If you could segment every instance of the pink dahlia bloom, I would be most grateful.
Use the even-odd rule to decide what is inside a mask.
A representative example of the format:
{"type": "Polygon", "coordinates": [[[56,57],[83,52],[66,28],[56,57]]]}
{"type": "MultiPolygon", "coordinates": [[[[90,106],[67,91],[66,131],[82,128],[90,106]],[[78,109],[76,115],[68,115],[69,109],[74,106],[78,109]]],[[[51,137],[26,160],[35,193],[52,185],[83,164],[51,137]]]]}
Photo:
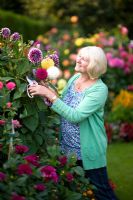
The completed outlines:
{"type": "Polygon", "coordinates": [[[121,26],[120,29],[121,34],[124,36],[126,36],[128,34],[128,30],[127,27],[123,26],[121,26]]]}
{"type": "Polygon", "coordinates": [[[127,89],[130,91],[133,91],[133,85],[128,85],[127,89]]]}
{"type": "Polygon", "coordinates": [[[12,122],[14,126],[14,128],[18,128],[22,127],[22,126],[18,120],[12,120],[12,122]]]}
{"type": "Polygon", "coordinates": [[[38,167],[39,166],[40,166],[39,162],[38,164],[39,158],[37,155],[33,154],[34,155],[29,155],[24,157],[24,158],[27,162],[32,164],[33,165],[38,167]]]}
{"type": "Polygon", "coordinates": [[[115,57],[116,58],[110,58],[108,61],[110,67],[115,68],[123,68],[124,66],[124,60],[123,60],[119,58],[115,57]]]}
{"type": "Polygon", "coordinates": [[[19,195],[15,193],[13,193],[11,197],[11,200],[25,200],[27,199],[23,196],[19,195]]]}
{"type": "Polygon", "coordinates": [[[56,169],[54,167],[47,165],[49,166],[45,166],[41,168],[41,172],[43,177],[47,180],[53,180],[56,184],[58,181],[58,176],[56,172],[56,169]]]}
{"type": "Polygon", "coordinates": [[[27,146],[23,145],[17,145],[16,144],[15,149],[16,154],[21,154],[25,153],[29,151],[29,148],[27,146]]]}
{"type": "Polygon", "coordinates": [[[36,71],[36,77],[41,80],[45,80],[48,76],[48,74],[47,70],[42,68],[38,68],[36,71]]]}
{"type": "Polygon", "coordinates": [[[112,57],[113,59],[113,54],[111,52],[107,52],[106,55],[107,60],[111,59],[112,57]]]}
{"type": "Polygon", "coordinates": [[[4,120],[0,120],[0,125],[5,125],[6,121],[4,120]]]}
{"type": "Polygon", "coordinates": [[[128,56],[128,52],[127,52],[123,50],[123,51],[120,52],[120,56],[123,58],[127,58],[128,56]]]}
{"type": "Polygon", "coordinates": [[[31,62],[34,64],[36,64],[42,61],[43,57],[42,52],[40,49],[36,48],[35,49],[34,47],[30,49],[28,54],[28,58],[30,61],[31,62]]]}
{"type": "Polygon", "coordinates": [[[0,90],[2,90],[3,86],[3,82],[0,81],[0,90]]]}
{"type": "Polygon", "coordinates": [[[68,182],[72,182],[74,179],[73,175],[72,174],[68,172],[66,175],[66,178],[68,182]]]}
{"type": "Polygon", "coordinates": [[[34,189],[38,190],[39,191],[44,191],[46,188],[47,187],[43,184],[42,183],[34,185],[34,189]]]}
{"type": "Polygon", "coordinates": [[[11,101],[10,103],[9,101],[6,105],[7,108],[10,108],[12,105],[11,101]]]}
{"type": "Polygon", "coordinates": [[[16,86],[17,85],[13,82],[8,82],[6,85],[7,89],[10,90],[14,90],[16,86]]]}
{"type": "Polygon", "coordinates": [[[6,178],[6,174],[2,172],[0,172],[0,182],[4,181],[6,178]]]}
{"type": "Polygon", "coordinates": [[[17,171],[19,175],[27,174],[28,175],[32,175],[32,168],[27,164],[20,164],[18,167],[17,171]]]}

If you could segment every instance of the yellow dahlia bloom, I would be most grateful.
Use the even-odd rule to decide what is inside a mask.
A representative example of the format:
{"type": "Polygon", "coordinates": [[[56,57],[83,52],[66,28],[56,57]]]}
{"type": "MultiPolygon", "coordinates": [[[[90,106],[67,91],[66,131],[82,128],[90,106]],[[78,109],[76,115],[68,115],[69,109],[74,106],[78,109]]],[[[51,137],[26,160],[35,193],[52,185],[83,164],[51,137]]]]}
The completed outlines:
{"type": "Polygon", "coordinates": [[[97,40],[97,38],[93,37],[89,37],[91,38],[87,38],[86,41],[88,43],[90,43],[95,44],[97,40]]]}
{"type": "Polygon", "coordinates": [[[112,109],[114,110],[116,106],[117,107],[119,105],[121,105],[126,108],[133,108],[133,93],[126,90],[121,90],[119,95],[117,96],[116,97],[114,100],[112,109]]]}
{"type": "Polygon", "coordinates": [[[81,37],[82,38],[78,38],[75,40],[75,44],[76,46],[80,46],[84,44],[85,40],[85,39],[81,37]]]}
{"type": "Polygon", "coordinates": [[[47,69],[53,66],[54,66],[54,61],[50,58],[46,58],[42,60],[41,63],[41,67],[45,69],[47,69]]]}
{"type": "Polygon", "coordinates": [[[65,49],[64,51],[64,55],[68,55],[70,52],[70,50],[69,49],[65,49]]]}

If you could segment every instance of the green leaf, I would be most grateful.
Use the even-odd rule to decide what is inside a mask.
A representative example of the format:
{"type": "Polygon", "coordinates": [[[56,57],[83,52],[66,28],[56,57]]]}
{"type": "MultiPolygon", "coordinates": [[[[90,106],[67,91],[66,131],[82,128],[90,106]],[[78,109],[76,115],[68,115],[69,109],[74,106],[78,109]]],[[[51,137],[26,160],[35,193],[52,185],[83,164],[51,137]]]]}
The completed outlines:
{"type": "Polygon", "coordinates": [[[23,176],[17,179],[16,184],[19,186],[25,185],[28,178],[28,176],[24,175],[23,176]]]}
{"type": "Polygon", "coordinates": [[[23,123],[27,128],[33,132],[35,131],[39,123],[39,119],[38,114],[37,112],[35,115],[27,117],[23,119],[23,123]]]}
{"type": "Polygon", "coordinates": [[[82,167],[78,166],[74,167],[72,169],[73,173],[74,171],[77,175],[84,176],[84,171],[82,167]]]}
{"type": "Polygon", "coordinates": [[[48,154],[53,158],[59,155],[60,153],[60,147],[59,147],[55,145],[51,146],[48,146],[47,149],[48,154]]]}
{"type": "Polygon", "coordinates": [[[26,59],[22,59],[18,61],[17,66],[17,73],[21,75],[21,76],[27,72],[30,71],[30,65],[28,60],[26,59]]]}
{"type": "Polygon", "coordinates": [[[36,98],[36,103],[38,107],[39,110],[42,111],[46,110],[46,106],[43,100],[44,99],[38,98],[36,98]]]}
{"type": "Polygon", "coordinates": [[[25,107],[23,111],[20,115],[20,117],[21,119],[26,118],[33,115],[36,115],[37,111],[38,112],[34,103],[29,101],[30,102],[26,102],[26,104],[24,104],[25,107]]]}
{"type": "Polygon", "coordinates": [[[14,100],[20,98],[21,98],[22,95],[26,89],[26,84],[24,82],[22,85],[21,83],[18,87],[18,89],[15,93],[14,96],[14,100]]]}
{"type": "Polygon", "coordinates": [[[64,196],[65,195],[64,197],[66,197],[63,199],[67,200],[71,200],[69,199],[74,200],[81,200],[82,196],[82,194],[71,191],[70,190],[66,188],[64,192],[65,192],[64,196]]]}
{"type": "Polygon", "coordinates": [[[34,135],[35,139],[39,145],[42,145],[43,143],[43,139],[41,135],[34,135]]]}
{"type": "Polygon", "coordinates": [[[0,80],[7,81],[14,79],[13,77],[0,77],[0,80]]]}

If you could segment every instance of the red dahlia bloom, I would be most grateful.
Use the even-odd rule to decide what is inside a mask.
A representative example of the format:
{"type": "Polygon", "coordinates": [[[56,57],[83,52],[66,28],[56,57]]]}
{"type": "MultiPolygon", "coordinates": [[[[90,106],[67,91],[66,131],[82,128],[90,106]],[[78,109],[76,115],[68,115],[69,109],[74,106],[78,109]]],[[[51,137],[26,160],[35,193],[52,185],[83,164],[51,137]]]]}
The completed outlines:
{"type": "Polygon", "coordinates": [[[17,171],[19,175],[27,174],[28,175],[32,175],[32,171],[31,167],[27,164],[21,164],[18,166],[18,170],[17,171]]]}
{"type": "Polygon", "coordinates": [[[25,153],[29,151],[29,148],[27,146],[23,145],[16,145],[15,147],[15,151],[17,154],[21,154],[25,153]]]}

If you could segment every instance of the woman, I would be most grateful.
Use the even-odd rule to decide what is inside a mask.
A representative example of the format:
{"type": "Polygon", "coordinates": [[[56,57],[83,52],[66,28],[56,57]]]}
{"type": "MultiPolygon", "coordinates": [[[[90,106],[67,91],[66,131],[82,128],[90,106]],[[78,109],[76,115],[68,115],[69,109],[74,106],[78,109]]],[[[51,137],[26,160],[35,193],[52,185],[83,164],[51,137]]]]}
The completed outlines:
{"type": "Polygon", "coordinates": [[[97,188],[96,197],[97,200],[117,200],[108,182],[108,178],[106,168],[106,157],[107,139],[105,130],[104,125],[104,107],[108,94],[108,87],[104,84],[100,78],[100,76],[106,72],[107,68],[107,62],[106,57],[103,51],[100,47],[93,46],[89,46],[81,49],[77,56],[75,70],[77,73],[69,80],[67,85],[63,92],[61,100],[51,89],[41,85],[35,85],[30,87],[29,91],[31,95],[39,95],[48,98],[52,103],[51,109],[53,110],[61,116],[61,148],[63,152],[67,155],[71,152],[76,153],[78,160],[78,164],[83,167],[86,172],[86,175],[90,180],[97,188]]]}

